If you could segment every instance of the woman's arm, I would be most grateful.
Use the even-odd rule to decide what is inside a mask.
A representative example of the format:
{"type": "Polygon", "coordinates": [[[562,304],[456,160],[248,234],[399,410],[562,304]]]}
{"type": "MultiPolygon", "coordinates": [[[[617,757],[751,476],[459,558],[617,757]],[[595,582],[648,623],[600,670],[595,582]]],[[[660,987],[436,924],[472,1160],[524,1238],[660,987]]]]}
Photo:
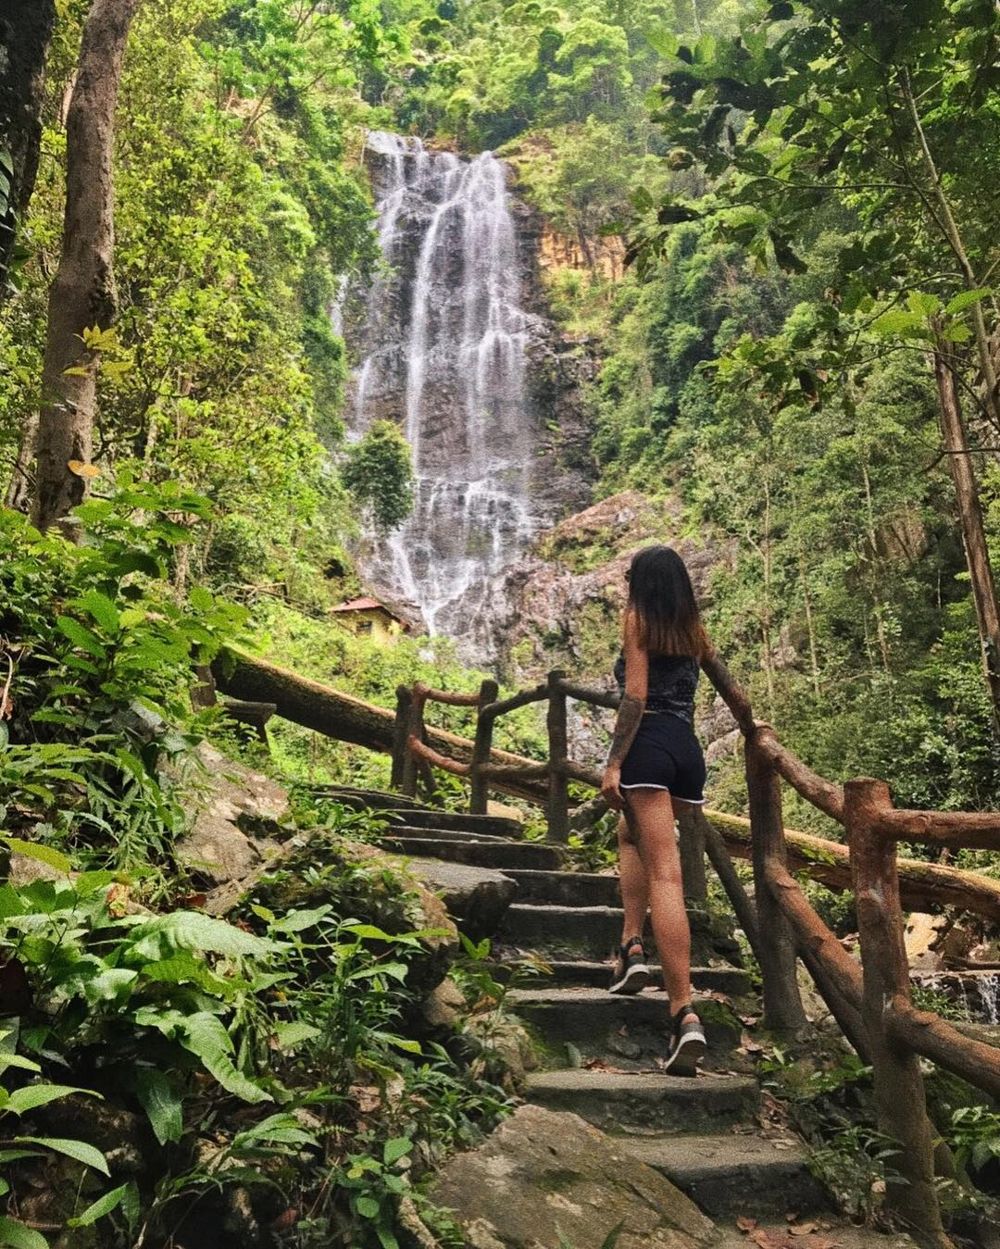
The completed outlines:
{"type": "Polygon", "coordinates": [[[626,614],[623,646],[626,670],[626,686],[617,714],[615,728],[602,783],[602,795],[613,809],[622,810],[623,800],[619,787],[621,767],[640,725],[648,692],[648,653],[639,641],[638,630],[633,613],[626,614]]]}

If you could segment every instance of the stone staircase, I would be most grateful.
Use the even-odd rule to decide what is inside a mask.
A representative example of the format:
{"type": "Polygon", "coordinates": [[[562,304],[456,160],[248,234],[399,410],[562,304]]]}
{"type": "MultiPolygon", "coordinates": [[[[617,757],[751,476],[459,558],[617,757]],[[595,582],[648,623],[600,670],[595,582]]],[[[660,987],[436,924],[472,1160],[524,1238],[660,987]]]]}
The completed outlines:
{"type": "Polygon", "coordinates": [[[532,974],[530,987],[510,987],[506,1001],[538,1039],[543,1068],[529,1075],[525,1098],[550,1109],[570,1111],[621,1139],[631,1153],[669,1178],[713,1218],[729,1222],[736,1216],[763,1219],[816,1213],[826,1206],[825,1194],[808,1171],[804,1144],[787,1129],[762,1122],[760,1083],[741,1045],[745,1018],[760,1011],[747,972],[735,964],[736,949],[731,937],[714,929],[709,915],[691,912],[695,1006],[705,1023],[710,1050],[697,1080],[664,1075],[657,1067],[664,1057],[667,999],[654,988],[628,998],[608,995],[609,955],[621,936],[621,914],[615,877],[568,871],[560,848],[521,840],[521,827],[510,819],[439,812],[391,794],[341,789],[335,795],[349,805],[382,808],[391,823],[380,843],[387,849],[417,859],[432,859],[501,871],[518,885],[494,944],[495,974],[521,986],[525,967],[547,966],[550,974],[532,974]]]}

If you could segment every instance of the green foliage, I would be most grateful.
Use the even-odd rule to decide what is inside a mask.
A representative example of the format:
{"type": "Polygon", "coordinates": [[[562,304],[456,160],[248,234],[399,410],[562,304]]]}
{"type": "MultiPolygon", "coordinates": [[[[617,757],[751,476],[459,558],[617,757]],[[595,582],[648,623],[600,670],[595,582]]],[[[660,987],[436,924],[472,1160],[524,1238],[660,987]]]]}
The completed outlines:
{"type": "Polygon", "coordinates": [[[395,529],[407,518],[413,508],[413,476],[409,447],[398,426],[393,421],[381,420],[375,422],[360,441],[348,449],[342,473],[344,484],[360,505],[368,511],[380,531],[395,529]]]}
{"type": "Polygon", "coordinates": [[[107,1162],[90,1143],[33,1130],[31,1122],[49,1103],[86,1093],[145,1116],[163,1152],[151,1200],[128,1182],[96,1198],[90,1191],[69,1214],[69,1226],[84,1226],[106,1217],[124,1218],[137,1234],[149,1236],[173,1225],[192,1201],[240,1184],[309,1203],[314,1232],[330,1237],[335,1225],[353,1246],[387,1245],[395,1227],[396,1200],[412,1193],[417,1172],[407,1160],[418,1138],[423,1159],[476,1135],[477,1125],[504,1112],[508,1100],[500,1090],[465,1072],[439,1046],[424,1050],[403,1028],[421,991],[409,984],[410,967],[434,932],[411,927],[420,910],[407,885],[377,859],[353,861],[318,834],[305,863],[264,881],[237,925],[190,910],[136,913],[127,883],[107,872],[80,873],[75,880],[0,886],[0,961],[19,970],[30,997],[0,1042],[0,1114],[25,1118],[8,1157],[16,1186],[47,1153],[57,1152],[107,1175],[107,1162]],[[83,1088],[47,1080],[51,1068],[88,1073],[83,1088]],[[269,905],[292,890],[300,903],[276,912],[269,905]],[[390,1082],[402,1090],[383,1105],[380,1090],[390,1082]],[[329,1185],[331,1164],[343,1183],[329,1185]]]}
{"type": "Polygon", "coordinates": [[[0,802],[10,829],[27,828],[101,863],[139,869],[156,855],[162,863],[183,820],[163,765],[183,755],[198,736],[188,700],[195,665],[208,663],[243,621],[243,613],[197,585],[179,593],[167,580],[196,528],[210,516],[207,501],[168,482],[158,487],[125,483],[112,498],[95,498],[78,510],[84,540],[76,546],[55,533],[40,535],[18,513],[0,511],[0,631],[8,671],[6,721],[0,721],[5,748],[0,755],[0,802]]]}

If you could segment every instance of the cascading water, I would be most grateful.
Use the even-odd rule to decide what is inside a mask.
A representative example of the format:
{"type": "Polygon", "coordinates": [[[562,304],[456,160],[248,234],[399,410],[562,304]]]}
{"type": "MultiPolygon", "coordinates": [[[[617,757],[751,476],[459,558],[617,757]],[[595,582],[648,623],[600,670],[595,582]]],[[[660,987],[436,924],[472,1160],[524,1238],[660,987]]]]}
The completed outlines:
{"type": "Polygon", "coordinates": [[[401,422],[412,450],[416,481],[414,514],[387,539],[375,540],[361,562],[368,580],[381,591],[419,606],[430,632],[455,637],[467,653],[490,657],[506,610],[501,589],[502,575],[517,559],[538,527],[541,507],[532,503],[532,462],[538,435],[526,390],[526,347],[543,322],[522,307],[520,258],[504,164],[488,152],[467,160],[450,153],[428,151],[419,140],[376,131],[368,137],[368,158],[378,209],[378,238],[386,265],[366,293],[364,324],[354,341],[362,360],[354,377],[351,428],[359,436],[375,418],[389,417],[401,422]]]}

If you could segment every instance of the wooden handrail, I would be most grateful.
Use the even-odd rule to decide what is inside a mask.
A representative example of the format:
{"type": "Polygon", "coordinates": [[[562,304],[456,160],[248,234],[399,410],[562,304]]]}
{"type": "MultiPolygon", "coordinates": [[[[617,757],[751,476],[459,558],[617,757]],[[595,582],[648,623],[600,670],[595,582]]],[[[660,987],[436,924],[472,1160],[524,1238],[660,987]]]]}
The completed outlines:
{"type": "Polygon", "coordinates": [[[482,708],[482,715],[494,720],[498,717],[531,703],[544,700],[548,694],[548,689],[544,683],[518,693],[506,699],[492,702],[482,708]]]}
{"type": "Polygon", "coordinates": [[[471,772],[471,764],[463,763],[453,760],[432,748],[414,736],[409,736],[407,744],[410,751],[435,766],[454,775],[461,777],[468,777],[471,772]]]}
{"type": "MultiPolygon", "coordinates": [[[[902,899],[907,910],[930,910],[940,906],[948,906],[982,916],[995,922],[1000,922],[1000,881],[947,865],[901,857],[897,862],[902,899]]],[[[832,841],[785,827],[785,838],[789,869],[794,872],[806,871],[811,879],[835,891],[843,892],[852,890],[849,849],[846,844],[832,841]]],[[[722,836],[730,853],[738,859],[750,859],[753,852],[750,820],[708,809],[706,817],[722,836]]]]}
{"type": "Polygon", "coordinates": [[[825,779],[813,771],[781,743],[771,725],[756,724],[758,747],[775,769],[806,801],[838,822],[843,824],[843,787],[825,779]]]}
{"type": "Polygon", "coordinates": [[[937,847],[1000,850],[1000,812],[930,812],[894,808],[881,813],[876,828],[880,834],[894,841],[906,841],[927,844],[937,847]]]}
{"type": "Polygon", "coordinates": [[[454,706],[469,707],[476,707],[479,702],[479,694],[465,694],[439,690],[418,681],[413,687],[413,695],[424,701],[432,701],[454,706]]]}
{"type": "Polygon", "coordinates": [[[616,710],[621,700],[620,694],[604,691],[583,686],[562,678],[558,683],[560,689],[567,696],[577,701],[610,709],[616,710]]]}

